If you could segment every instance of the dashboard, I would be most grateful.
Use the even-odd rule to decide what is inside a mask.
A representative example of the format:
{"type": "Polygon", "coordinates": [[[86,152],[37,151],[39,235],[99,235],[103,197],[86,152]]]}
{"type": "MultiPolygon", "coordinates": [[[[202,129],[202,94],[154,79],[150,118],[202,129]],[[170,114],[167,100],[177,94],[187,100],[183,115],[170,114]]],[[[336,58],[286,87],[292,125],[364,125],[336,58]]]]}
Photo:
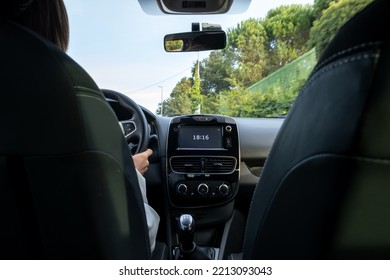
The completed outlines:
{"type": "MultiPolygon", "coordinates": [[[[215,258],[225,258],[227,254],[234,252],[238,248],[231,248],[225,244],[240,244],[235,241],[230,243],[229,238],[242,239],[245,226],[246,215],[248,211],[254,189],[257,183],[267,156],[284,119],[238,118],[216,115],[204,115],[200,114],[169,117],[159,116],[141,107],[143,116],[147,122],[147,130],[149,134],[149,147],[154,151],[149,160],[150,164],[148,172],[144,174],[147,184],[147,194],[149,203],[158,213],[160,217],[159,231],[157,239],[166,244],[168,249],[168,259],[176,257],[179,243],[178,221],[182,215],[191,215],[196,222],[196,228],[193,239],[200,248],[212,248],[215,252],[215,258]]],[[[122,126],[134,122],[140,130],[143,126],[137,122],[139,113],[133,109],[134,105],[128,102],[126,97],[118,94],[107,99],[122,126]]],[[[129,150],[133,149],[129,142],[129,150]]],[[[125,126],[123,130],[126,135],[125,126]]]]}

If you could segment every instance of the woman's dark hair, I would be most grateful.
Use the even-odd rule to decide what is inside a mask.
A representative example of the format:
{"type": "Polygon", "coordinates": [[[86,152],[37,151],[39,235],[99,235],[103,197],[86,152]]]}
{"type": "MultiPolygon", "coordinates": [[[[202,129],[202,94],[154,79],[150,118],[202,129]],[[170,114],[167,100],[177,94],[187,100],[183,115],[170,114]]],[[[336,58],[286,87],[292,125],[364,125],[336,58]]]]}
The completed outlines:
{"type": "Polygon", "coordinates": [[[63,0],[34,0],[22,13],[11,19],[14,21],[29,28],[43,37],[51,41],[61,49],[65,51],[67,50],[69,42],[69,23],[65,5],[63,0]]]}

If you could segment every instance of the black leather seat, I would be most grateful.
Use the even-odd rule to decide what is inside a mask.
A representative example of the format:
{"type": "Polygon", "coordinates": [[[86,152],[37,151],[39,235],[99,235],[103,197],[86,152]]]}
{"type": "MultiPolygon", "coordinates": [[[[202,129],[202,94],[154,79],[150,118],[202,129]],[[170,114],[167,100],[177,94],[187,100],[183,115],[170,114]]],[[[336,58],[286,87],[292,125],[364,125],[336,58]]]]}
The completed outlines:
{"type": "Polygon", "coordinates": [[[133,163],[115,115],[91,77],[75,62],[52,44],[20,26],[0,17],[0,79],[1,83],[0,96],[0,259],[149,259],[151,255],[143,203],[133,163]]]}
{"type": "Polygon", "coordinates": [[[254,194],[247,222],[243,251],[243,259],[390,259],[390,77],[390,31],[385,28],[390,22],[390,7],[388,0],[376,0],[341,29],[322,56],[287,117],[273,146],[254,194]]]}

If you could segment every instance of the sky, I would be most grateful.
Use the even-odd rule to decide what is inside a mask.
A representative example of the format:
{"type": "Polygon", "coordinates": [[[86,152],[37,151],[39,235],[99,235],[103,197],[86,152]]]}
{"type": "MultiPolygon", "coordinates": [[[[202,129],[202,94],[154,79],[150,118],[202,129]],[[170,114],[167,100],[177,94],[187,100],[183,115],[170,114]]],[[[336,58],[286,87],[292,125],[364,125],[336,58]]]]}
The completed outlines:
{"type": "Polygon", "coordinates": [[[203,22],[220,24],[223,30],[236,26],[239,22],[251,18],[264,18],[269,10],[281,5],[296,4],[313,4],[313,0],[253,0],[245,13],[230,15],[205,15],[201,16],[177,15],[173,16],[169,15],[154,16],[145,14],[137,0],[64,0],[68,13],[70,25],[70,42],[68,54],[82,66],[92,77],[100,88],[105,88],[115,90],[125,94],[154,113],[158,107],[158,103],[168,98],[173,88],[182,77],[191,77],[191,68],[196,60],[206,58],[210,52],[166,53],[163,47],[163,38],[167,33],[190,32],[192,22],[203,22]]]}

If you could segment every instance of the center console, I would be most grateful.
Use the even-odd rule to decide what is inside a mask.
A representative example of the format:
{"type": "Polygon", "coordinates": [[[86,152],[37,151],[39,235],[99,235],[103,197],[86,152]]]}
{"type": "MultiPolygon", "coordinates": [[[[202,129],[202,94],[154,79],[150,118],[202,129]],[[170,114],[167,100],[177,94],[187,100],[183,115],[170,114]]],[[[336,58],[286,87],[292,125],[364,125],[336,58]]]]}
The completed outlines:
{"type": "MultiPolygon", "coordinates": [[[[197,227],[196,242],[203,246],[220,247],[224,224],[232,217],[234,198],[238,192],[239,182],[240,152],[239,144],[238,129],[234,119],[228,117],[215,115],[187,115],[173,118],[169,126],[167,149],[167,177],[168,195],[170,203],[170,212],[172,217],[173,229],[176,227],[179,217],[183,214],[188,214],[194,217],[197,227]]],[[[178,234],[173,230],[174,242],[178,247],[178,234]]]]}

